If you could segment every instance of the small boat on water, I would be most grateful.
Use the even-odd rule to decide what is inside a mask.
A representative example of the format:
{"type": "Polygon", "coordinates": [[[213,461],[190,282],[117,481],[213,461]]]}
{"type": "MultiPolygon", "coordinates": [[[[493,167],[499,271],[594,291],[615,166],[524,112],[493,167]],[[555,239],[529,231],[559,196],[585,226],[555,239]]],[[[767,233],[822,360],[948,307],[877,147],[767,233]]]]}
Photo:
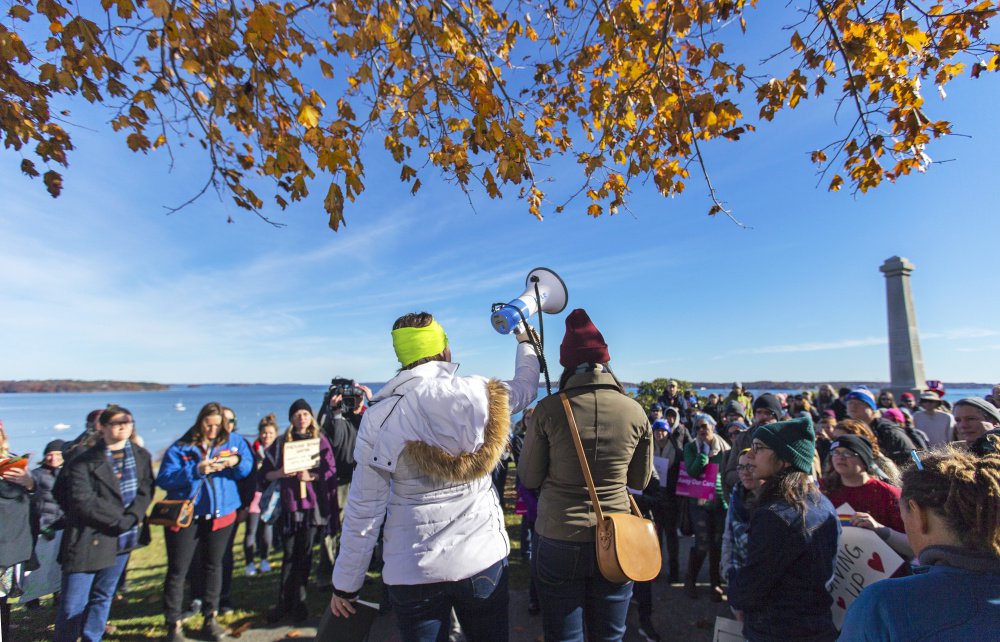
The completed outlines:
{"type": "Polygon", "coordinates": [[[186,408],[182,402],[177,402],[175,405],[175,410],[179,412],[183,412],[186,411],[186,408]]]}
{"type": "Polygon", "coordinates": [[[64,423],[60,422],[53,425],[52,429],[59,431],[67,430],[67,429],[71,428],[71,425],[69,424],[64,423]]]}

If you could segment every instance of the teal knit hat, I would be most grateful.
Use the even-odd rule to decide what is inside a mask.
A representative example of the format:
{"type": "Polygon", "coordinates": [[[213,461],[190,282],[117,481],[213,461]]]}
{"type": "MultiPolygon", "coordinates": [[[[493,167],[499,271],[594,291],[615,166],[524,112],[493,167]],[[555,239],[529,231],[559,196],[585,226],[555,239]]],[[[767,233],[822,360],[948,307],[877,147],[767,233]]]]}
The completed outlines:
{"type": "Polygon", "coordinates": [[[812,467],[815,450],[815,435],[811,418],[807,416],[764,425],[757,428],[753,434],[753,438],[763,442],[774,451],[778,458],[789,463],[794,468],[807,474],[812,472],[812,467]]]}

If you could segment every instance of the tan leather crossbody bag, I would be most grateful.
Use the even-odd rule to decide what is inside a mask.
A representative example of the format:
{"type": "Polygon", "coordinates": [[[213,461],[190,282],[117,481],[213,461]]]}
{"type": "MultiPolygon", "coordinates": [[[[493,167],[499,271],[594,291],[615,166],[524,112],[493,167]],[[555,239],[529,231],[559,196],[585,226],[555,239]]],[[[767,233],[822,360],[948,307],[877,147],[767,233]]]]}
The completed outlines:
{"type": "Polygon", "coordinates": [[[643,517],[634,499],[628,494],[632,513],[603,513],[583,447],[577,425],[567,397],[563,392],[559,394],[568,420],[576,449],[597,519],[595,542],[598,567],[602,575],[612,583],[624,583],[630,581],[650,581],[658,576],[661,566],[661,555],[658,537],[653,523],[643,517]]]}

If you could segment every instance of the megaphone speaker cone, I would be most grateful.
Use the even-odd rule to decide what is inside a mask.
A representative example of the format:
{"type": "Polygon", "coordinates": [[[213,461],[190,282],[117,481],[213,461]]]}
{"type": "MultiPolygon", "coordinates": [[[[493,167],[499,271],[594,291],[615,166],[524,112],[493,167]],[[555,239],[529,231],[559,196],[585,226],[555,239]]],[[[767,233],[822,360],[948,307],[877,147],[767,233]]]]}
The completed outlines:
{"type": "Polygon", "coordinates": [[[523,319],[527,319],[539,311],[550,314],[555,314],[564,310],[568,302],[568,292],[562,279],[553,271],[547,268],[537,268],[528,273],[525,290],[518,297],[492,313],[491,322],[495,330],[502,334],[509,334],[523,319]]]}

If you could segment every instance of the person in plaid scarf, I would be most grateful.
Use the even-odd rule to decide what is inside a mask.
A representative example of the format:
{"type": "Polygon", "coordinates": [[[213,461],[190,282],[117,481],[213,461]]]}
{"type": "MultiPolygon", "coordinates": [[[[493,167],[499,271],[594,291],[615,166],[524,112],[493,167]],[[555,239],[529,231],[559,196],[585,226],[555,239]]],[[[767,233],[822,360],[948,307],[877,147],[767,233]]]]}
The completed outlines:
{"type": "Polygon", "coordinates": [[[58,558],[63,571],[60,603],[56,620],[54,640],[96,642],[102,639],[115,590],[132,550],[140,546],[139,537],[144,517],[153,495],[153,478],[150,453],[130,440],[134,429],[133,416],[128,410],[111,404],[101,414],[99,420],[101,439],[66,465],[57,482],[53,493],[65,513],[66,527],[58,558]]]}

